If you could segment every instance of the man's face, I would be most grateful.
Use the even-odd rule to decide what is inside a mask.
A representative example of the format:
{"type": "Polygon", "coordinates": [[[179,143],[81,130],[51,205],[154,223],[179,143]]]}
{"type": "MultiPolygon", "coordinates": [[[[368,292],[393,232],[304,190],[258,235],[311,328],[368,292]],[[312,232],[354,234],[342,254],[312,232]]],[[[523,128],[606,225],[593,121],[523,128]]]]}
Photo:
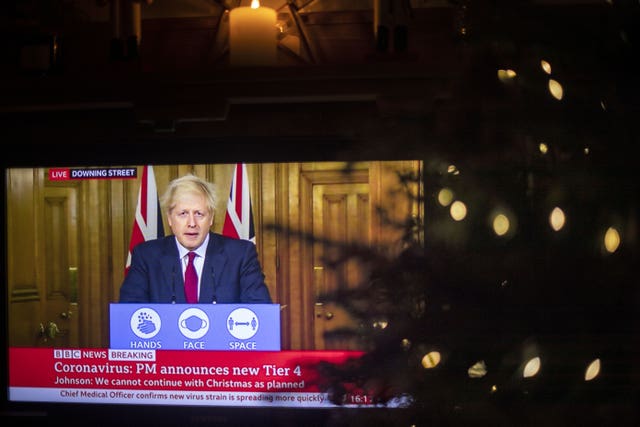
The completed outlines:
{"type": "Polygon", "coordinates": [[[173,233],[184,247],[190,250],[197,249],[203,242],[213,222],[213,216],[207,207],[205,197],[196,193],[181,194],[177,199],[175,206],[168,215],[168,223],[173,233]]]}

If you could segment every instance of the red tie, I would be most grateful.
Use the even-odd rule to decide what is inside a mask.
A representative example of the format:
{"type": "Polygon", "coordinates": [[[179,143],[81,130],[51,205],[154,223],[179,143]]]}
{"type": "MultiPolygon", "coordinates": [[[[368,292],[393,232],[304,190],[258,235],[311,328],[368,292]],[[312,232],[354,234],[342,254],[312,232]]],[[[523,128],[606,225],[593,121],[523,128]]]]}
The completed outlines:
{"type": "Polygon", "coordinates": [[[193,261],[196,255],[196,252],[189,252],[188,255],[189,258],[185,273],[185,278],[184,282],[185,290],[185,295],[187,303],[198,303],[198,279],[196,270],[193,261]]]}

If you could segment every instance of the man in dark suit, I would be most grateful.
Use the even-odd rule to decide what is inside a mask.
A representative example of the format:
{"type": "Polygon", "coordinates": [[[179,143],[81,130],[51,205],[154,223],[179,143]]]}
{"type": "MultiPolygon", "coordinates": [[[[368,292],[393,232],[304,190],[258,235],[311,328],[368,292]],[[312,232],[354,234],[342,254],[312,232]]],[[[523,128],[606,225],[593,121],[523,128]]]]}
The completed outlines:
{"type": "Polygon", "coordinates": [[[214,185],[190,174],[172,181],[161,200],[173,235],[139,244],[132,251],[131,265],[120,289],[120,302],[145,303],[272,303],[271,299],[257,255],[255,244],[249,241],[230,238],[209,231],[213,223],[216,198],[214,185]],[[189,291],[185,291],[185,282],[194,284],[193,296],[189,296],[189,291]]]}

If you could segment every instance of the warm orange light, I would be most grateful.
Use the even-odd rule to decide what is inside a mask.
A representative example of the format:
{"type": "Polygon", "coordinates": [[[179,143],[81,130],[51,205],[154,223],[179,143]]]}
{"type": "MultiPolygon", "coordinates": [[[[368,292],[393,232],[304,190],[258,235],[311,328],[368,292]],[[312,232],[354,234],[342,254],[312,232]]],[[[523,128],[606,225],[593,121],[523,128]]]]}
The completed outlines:
{"type": "Polygon", "coordinates": [[[453,196],[454,198],[453,192],[448,188],[443,188],[439,191],[438,196],[438,202],[439,202],[441,206],[448,206],[453,200],[453,196]]]}
{"type": "Polygon", "coordinates": [[[551,65],[548,61],[544,60],[541,60],[541,66],[544,72],[548,74],[551,74],[551,65]]]}
{"type": "Polygon", "coordinates": [[[499,213],[494,217],[492,226],[495,234],[499,236],[505,235],[509,230],[510,226],[510,222],[508,217],[504,213],[499,213]]]}
{"type": "Polygon", "coordinates": [[[605,247],[608,252],[611,253],[615,252],[618,248],[621,242],[620,234],[616,228],[611,227],[605,232],[604,243],[605,247]]]}
{"type": "Polygon", "coordinates": [[[497,72],[498,79],[504,83],[506,83],[514,79],[517,75],[517,74],[514,70],[510,69],[499,69],[497,72]]]}
{"type": "Polygon", "coordinates": [[[541,154],[547,154],[549,148],[547,144],[543,142],[541,142],[538,147],[539,150],[541,154]]]}
{"type": "Polygon", "coordinates": [[[523,377],[526,378],[532,377],[538,374],[539,371],[541,366],[541,361],[540,357],[536,356],[529,360],[526,364],[523,370],[523,377]]]}
{"type": "Polygon", "coordinates": [[[565,215],[562,209],[558,207],[555,207],[550,214],[549,218],[549,222],[551,226],[554,231],[558,231],[564,227],[565,221],[565,215]]]}
{"type": "Polygon", "coordinates": [[[229,42],[230,64],[234,66],[271,66],[276,64],[277,52],[277,13],[273,8],[261,7],[258,0],[252,0],[251,7],[237,7],[230,10],[229,15],[229,42]]]}
{"type": "Polygon", "coordinates": [[[563,96],[563,88],[561,84],[555,80],[554,79],[550,79],[548,83],[548,87],[549,91],[554,98],[558,100],[562,100],[563,96]]]}
{"type": "Polygon", "coordinates": [[[466,217],[467,213],[467,208],[465,204],[460,201],[456,201],[451,204],[450,209],[450,216],[456,221],[460,221],[464,219],[466,217]]]}
{"type": "Polygon", "coordinates": [[[487,368],[486,363],[482,360],[477,362],[468,369],[468,376],[471,378],[480,378],[484,377],[487,373],[487,368]]]}
{"type": "Polygon", "coordinates": [[[585,372],[585,381],[590,381],[598,376],[600,372],[601,367],[601,363],[599,358],[597,358],[590,363],[585,372]]]}
{"type": "Polygon", "coordinates": [[[432,351],[427,354],[423,356],[421,363],[424,368],[426,369],[430,369],[435,367],[439,364],[441,360],[441,356],[440,352],[436,351],[432,351]]]}

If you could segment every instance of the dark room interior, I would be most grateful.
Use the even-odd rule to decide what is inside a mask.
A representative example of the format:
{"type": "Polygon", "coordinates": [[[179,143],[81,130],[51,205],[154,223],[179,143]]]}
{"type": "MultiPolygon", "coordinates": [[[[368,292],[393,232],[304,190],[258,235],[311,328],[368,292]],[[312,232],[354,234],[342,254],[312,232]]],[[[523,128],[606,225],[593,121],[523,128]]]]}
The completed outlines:
{"type": "MultiPolygon", "coordinates": [[[[7,0],[0,7],[0,125],[4,149],[3,168],[173,164],[316,162],[421,161],[419,181],[421,219],[405,224],[404,251],[376,269],[371,287],[340,296],[376,306],[378,293],[387,296],[387,318],[398,320],[382,332],[372,310],[358,313],[372,329],[358,332],[370,344],[362,367],[329,372],[336,384],[353,381],[370,386],[381,407],[376,409],[229,408],[212,411],[195,408],[186,421],[178,408],[25,404],[7,399],[8,367],[3,357],[3,404],[0,415],[8,423],[113,425],[119,423],[147,425],[265,425],[630,426],[640,425],[640,291],[638,280],[638,198],[639,54],[640,2],[631,0],[261,0],[259,5],[276,11],[276,37],[267,55],[258,57],[259,46],[241,58],[232,38],[231,10],[251,4],[251,0],[7,0]],[[412,402],[399,410],[384,408],[392,385],[412,402]],[[442,200],[444,188],[466,203],[466,219],[456,218],[453,206],[442,200]],[[502,234],[495,211],[503,208],[511,227],[502,234]],[[558,205],[567,223],[557,226],[549,212],[558,205]],[[436,361],[430,350],[434,344],[439,348],[436,361]]],[[[16,295],[4,290],[2,309],[5,316],[16,295]]],[[[3,191],[8,192],[10,180],[3,174],[3,191]]],[[[2,341],[9,348],[6,329],[2,341]]]]}

